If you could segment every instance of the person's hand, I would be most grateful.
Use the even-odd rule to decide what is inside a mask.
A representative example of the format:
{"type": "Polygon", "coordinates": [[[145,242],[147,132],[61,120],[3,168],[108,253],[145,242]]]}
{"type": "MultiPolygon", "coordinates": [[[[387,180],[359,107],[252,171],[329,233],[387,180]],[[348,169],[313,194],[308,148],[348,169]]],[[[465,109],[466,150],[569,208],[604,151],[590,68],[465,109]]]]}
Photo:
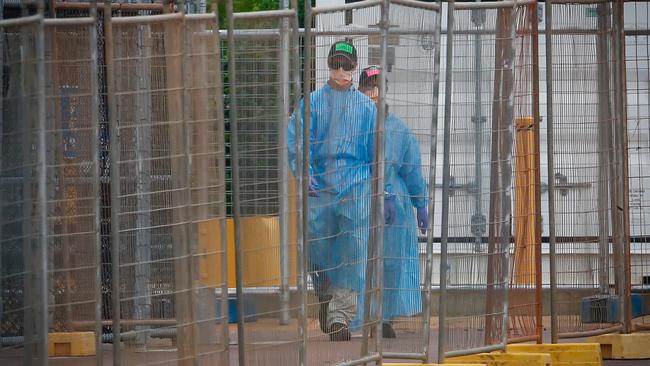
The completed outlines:
{"type": "Polygon", "coordinates": [[[385,224],[390,225],[391,225],[395,222],[396,214],[396,206],[395,197],[393,196],[387,196],[389,197],[385,197],[384,206],[384,210],[385,224]]]}
{"type": "Polygon", "coordinates": [[[311,197],[316,197],[318,196],[317,189],[319,188],[317,183],[314,177],[310,176],[309,181],[308,189],[309,193],[307,194],[311,197]]]}
{"type": "Polygon", "coordinates": [[[426,207],[418,207],[416,211],[417,211],[417,221],[418,227],[421,231],[422,234],[425,234],[428,227],[428,212],[426,207]]]}

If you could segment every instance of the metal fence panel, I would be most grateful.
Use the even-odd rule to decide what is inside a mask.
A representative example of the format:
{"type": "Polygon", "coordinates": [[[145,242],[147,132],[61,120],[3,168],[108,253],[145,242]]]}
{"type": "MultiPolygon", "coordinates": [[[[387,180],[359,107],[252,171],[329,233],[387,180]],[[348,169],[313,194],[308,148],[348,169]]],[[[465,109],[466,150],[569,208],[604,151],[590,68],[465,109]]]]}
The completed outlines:
{"type": "Polygon", "coordinates": [[[119,359],[126,364],[193,362],[198,352],[196,294],[193,287],[198,274],[193,251],[195,243],[191,225],[190,207],[189,133],[184,108],[183,64],[184,60],[184,31],[179,13],[171,19],[151,19],[152,21],[114,23],[112,31],[113,42],[108,42],[107,47],[113,47],[114,93],[114,119],[118,134],[111,143],[119,143],[119,158],[113,167],[119,174],[118,202],[111,202],[111,210],[117,210],[118,223],[113,221],[110,225],[119,225],[119,242],[112,238],[111,245],[119,245],[119,257],[113,257],[112,262],[118,261],[119,273],[112,273],[113,280],[119,277],[119,293],[112,292],[113,298],[119,296],[120,311],[113,310],[113,332],[118,315],[121,323],[121,338],[125,346],[119,359]],[[171,346],[174,338],[177,351],[175,357],[166,356],[152,361],[150,354],[135,351],[171,346]]]}
{"type": "MultiPolygon", "coordinates": [[[[427,248],[427,233],[417,229],[416,207],[425,207],[431,215],[436,207],[429,198],[429,185],[435,185],[430,179],[435,176],[436,158],[430,154],[436,151],[438,113],[437,96],[440,49],[440,10],[433,7],[423,8],[413,5],[390,4],[389,20],[392,28],[404,34],[389,34],[387,42],[387,97],[388,115],[385,126],[385,177],[385,184],[396,193],[399,208],[395,223],[384,227],[384,252],[382,326],[387,323],[395,332],[395,338],[389,338],[390,332],[384,333],[382,352],[384,359],[399,358],[430,359],[431,305],[430,295],[432,276],[432,248],[427,248]]],[[[371,35],[367,65],[378,64],[376,60],[379,37],[371,35]]],[[[355,14],[354,22],[358,24],[372,24],[355,14]]],[[[364,67],[362,58],[360,69],[364,67]]]]}
{"type": "Polygon", "coordinates": [[[37,15],[10,20],[3,20],[0,24],[0,32],[2,36],[2,102],[0,128],[0,251],[2,258],[0,269],[1,292],[0,317],[0,332],[2,339],[0,358],[4,364],[47,363],[48,304],[53,297],[48,288],[48,252],[46,242],[48,225],[45,220],[47,216],[45,160],[45,130],[43,71],[43,38],[42,17],[37,15]]]}
{"type": "Polygon", "coordinates": [[[288,169],[286,133],[291,104],[292,82],[299,71],[289,67],[294,58],[297,45],[293,36],[298,30],[290,26],[290,17],[261,18],[234,21],[232,30],[247,29],[253,33],[258,30],[267,35],[234,38],[234,44],[230,41],[224,54],[228,57],[226,96],[228,125],[227,132],[230,144],[229,165],[232,170],[232,220],[229,224],[235,235],[229,243],[229,264],[232,270],[227,283],[233,295],[230,300],[239,304],[232,316],[237,318],[239,327],[238,348],[240,364],[261,365],[272,361],[281,364],[299,364],[302,341],[300,330],[304,325],[300,315],[301,298],[297,271],[298,259],[298,222],[295,179],[288,169]]]}
{"type": "Polygon", "coordinates": [[[578,336],[597,331],[605,331],[621,323],[617,316],[608,316],[608,309],[621,299],[622,294],[614,285],[621,286],[623,279],[615,272],[623,266],[624,247],[618,238],[614,207],[617,187],[616,159],[613,127],[620,122],[616,115],[616,91],[614,34],[610,1],[578,4],[552,4],[552,61],[547,66],[547,77],[552,77],[552,122],[553,127],[552,142],[553,165],[549,168],[548,179],[554,181],[554,207],[548,215],[554,215],[555,225],[550,228],[555,242],[550,243],[555,251],[550,258],[554,265],[551,270],[553,285],[554,320],[558,337],[578,336]]]}
{"type": "Polygon", "coordinates": [[[310,237],[306,249],[309,255],[307,266],[317,296],[309,299],[307,305],[310,312],[317,313],[322,310],[330,319],[327,300],[342,288],[351,289],[356,301],[354,317],[350,322],[351,340],[341,347],[338,342],[331,342],[328,338],[335,337],[334,329],[326,329],[325,335],[319,327],[310,328],[308,343],[308,363],[323,359],[332,362],[351,362],[364,357],[374,357],[380,352],[376,330],[380,319],[377,312],[381,293],[380,260],[382,245],[377,237],[379,223],[375,220],[378,208],[377,176],[369,174],[379,169],[377,162],[381,158],[376,136],[379,129],[377,111],[372,102],[360,93],[346,93],[346,100],[328,95],[326,84],[329,78],[328,52],[335,42],[347,39],[356,48],[358,65],[353,71],[353,83],[358,82],[358,72],[370,63],[377,65],[381,63],[381,27],[382,7],[377,3],[371,6],[364,5],[353,9],[319,12],[314,19],[314,37],[305,44],[310,48],[312,73],[310,101],[311,115],[310,123],[315,132],[330,129],[330,133],[318,132],[310,134],[310,166],[317,159],[325,158],[324,146],[336,146],[330,158],[341,159],[345,151],[336,131],[349,134],[347,142],[356,152],[356,159],[362,158],[365,153],[368,160],[356,169],[347,165],[336,171],[322,170],[323,164],[311,174],[319,182],[318,197],[308,197],[308,227],[304,228],[310,237]],[[358,121],[342,121],[337,124],[336,117],[329,119],[321,115],[343,108],[358,116],[358,121]],[[369,118],[372,124],[368,130],[354,130],[366,122],[369,118]],[[363,24],[352,24],[353,18],[364,19],[363,24]],[[360,141],[373,141],[374,147],[360,141]],[[366,173],[363,182],[357,180],[366,173]]]}
{"type": "Polygon", "coordinates": [[[85,24],[60,26],[46,25],[46,102],[48,169],[48,238],[47,245],[49,249],[50,332],[91,331],[95,333],[97,353],[101,358],[101,326],[99,322],[101,309],[100,285],[99,206],[98,130],[97,105],[97,61],[95,24],[87,22],[92,18],[84,18],[85,24]]]}
{"type": "Polygon", "coordinates": [[[650,68],[649,64],[650,56],[650,4],[643,2],[630,2],[625,4],[625,13],[627,84],[628,147],[630,223],[632,315],[636,329],[650,329],[647,306],[639,310],[638,304],[650,304],[650,177],[649,173],[650,169],[650,68]]]}
{"type": "Polygon", "coordinates": [[[216,17],[204,20],[187,15],[185,22],[185,59],[183,67],[185,71],[184,85],[187,128],[190,134],[189,147],[191,162],[190,183],[191,187],[190,216],[194,245],[191,249],[194,267],[198,269],[198,282],[194,282],[192,289],[196,294],[195,302],[198,342],[199,364],[224,365],[229,364],[228,291],[227,283],[226,228],[226,213],[225,186],[226,176],[225,155],[222,76],[221,71],[221,50],[216,17]]]}
{"type": "Polygon", "coordinates": [[[538,30],[538,3],[522,6],[518,14],[515,43],[514,119],[513,186],[513,242],[510,251],[511,258],[509,280],[508,341],[542,340],[542,297],[541,238],[542,234],[541,207],[540,160],[539,73],[538,30]]]}
{"type": "Polygon", "coordinates": [[[448,45],[446,77],[442,208],[441,281],[439,358],[505,347],[508,300],[508,264],[511,235],[510,229],[513,122],[513,56],[514,28],[517,9],[485,7],[481,9],[455,8],[450,3],[447,38],[448,45]]]}

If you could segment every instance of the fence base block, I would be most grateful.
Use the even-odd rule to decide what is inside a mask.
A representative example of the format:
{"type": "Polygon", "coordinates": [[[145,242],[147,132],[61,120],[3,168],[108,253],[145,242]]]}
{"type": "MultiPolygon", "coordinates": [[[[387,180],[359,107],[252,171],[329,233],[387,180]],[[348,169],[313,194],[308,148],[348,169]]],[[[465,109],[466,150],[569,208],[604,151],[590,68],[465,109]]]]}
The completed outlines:
{"type": "Polygon", "coordinates": [[[63,332],[61,333],[48,333],[48,356],[51,357],[79,356],[93,356],[96,354],[95,339],[95,332],[63,332]]]}
{"type": "Polygon", "coordinates": [[[501,352],[495,352],[491,353],[483,353],[472,355],[447,358],[445,364],[459,364],[464,363],[477,364],[484,364],[487,366],[519,366],[523,365],[528,366],[552,366],[551,357],[550,353],[523,353],[509,352],[505,353],[501,352]]]}
{"type": "Polygon", "coordinates": [[[581,366],[602,366],[602,358],[600,344],[596,343],[564,343],[560,344],[512,344],[507,346],[508,353],[548,353],[551,357],[552,366],[562,366],[566,365],[581,366]]]}
{"type": "Polygon", "coordinates": [[[650,333],[636,333],[632,334],[608,334],[591,337],[588,338],[588,342],[594,342],[600,344],[603,359],[650,359],[650,333]]]}
{"type": "Polygon", "coordinates": [[[382,363],[382,365],[387,366],[411,366],[415,365],[424,366],[487,366],[486,364],[466,363],[452,363],[454,364],[447,363],[443,364],[431,363],[424,364],[420,363],[382,363]]]}

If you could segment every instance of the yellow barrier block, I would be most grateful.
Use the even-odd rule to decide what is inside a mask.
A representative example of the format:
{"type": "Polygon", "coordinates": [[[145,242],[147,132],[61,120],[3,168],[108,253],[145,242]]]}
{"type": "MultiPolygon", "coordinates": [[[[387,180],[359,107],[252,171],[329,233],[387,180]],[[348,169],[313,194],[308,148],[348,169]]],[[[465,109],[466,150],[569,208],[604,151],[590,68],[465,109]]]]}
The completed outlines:
{"type": "Polygon", "coordinates": [[[633,334],[609,334],[590,337],[588,338],[588,342],[594,342],[600,344],[603,359],[646,359],[650,358],[650,333],[635,333],[633,334]]]}
{"type": "Polygon", "coordinates": [[[63,333],[48,333],[48,356],[52,357],[75,356],[94,356],[96,353],[95,340],[95,336],[94,332],[67,332],[63,333]]]}
{"type": "Polygon", "coordinates": [[[447,358],[445,365],[450,364],[459,364],[464,363],[477,364],[484,364],[487,366],[551,366],[551,356],[547,353],[509,353],[496,352],[492,353],[483,353],[472,355],[447,358]]]}
{"type": "Polygon", "coordinates": [[[410,366],[414,365],[425,366],[488,366],[484,364],[477,364],[473,363],[469,364],[464,364],[460,363],[456,364],[450,364],[444,363],[446,364],[429,363],[425,364],[419,363],[382,363],[382,365],[387,366],[410,366]]]}
{"type": "Polygon", "coordinates": [[[507,346],[507,352],[520,353],[547,353],[551,355],[552,366],[572,365],[577,366],[602,366],[602,359],[600,345],[597,343],[563,343],[561,344],[512,344],[507,346]]]}

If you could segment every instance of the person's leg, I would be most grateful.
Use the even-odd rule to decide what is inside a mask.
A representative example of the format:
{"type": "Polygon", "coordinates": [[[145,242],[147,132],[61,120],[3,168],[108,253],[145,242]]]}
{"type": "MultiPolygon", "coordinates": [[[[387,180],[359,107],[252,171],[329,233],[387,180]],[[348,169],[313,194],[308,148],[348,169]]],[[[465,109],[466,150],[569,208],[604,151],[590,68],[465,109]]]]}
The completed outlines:
{"type": "Polygon", "coordinates": [[[332,260],[331,249],[333,241],[334,211],[335,200],[332,196],[322,191],[318,197],[309,197],[309,235],[310,239],[308,244],[309,258],[308,270],[311,278],[315,293],[317,295],[319,303],[319,322],[320,328],[323,333],[327,333],[327,311],[331,297],[328,291],[330,284],[328,277],[327,272],[332,266],[332,260]]]}
{"type": "Polygon", "coordinates": [[[330,277],[332,298],[328,310],[328,325],[330,329],[343,328],[348,332],[353,319],[358,318],[360,309],[359,297],[365,289],[365,276],[367,256],[369,221],[369,189],[365,185],[353,189],[351,193],[340,201],[337,218],[339,228],[341,232],[334,245],[338,258],[336,270],[332,271],[330,277]]]}

